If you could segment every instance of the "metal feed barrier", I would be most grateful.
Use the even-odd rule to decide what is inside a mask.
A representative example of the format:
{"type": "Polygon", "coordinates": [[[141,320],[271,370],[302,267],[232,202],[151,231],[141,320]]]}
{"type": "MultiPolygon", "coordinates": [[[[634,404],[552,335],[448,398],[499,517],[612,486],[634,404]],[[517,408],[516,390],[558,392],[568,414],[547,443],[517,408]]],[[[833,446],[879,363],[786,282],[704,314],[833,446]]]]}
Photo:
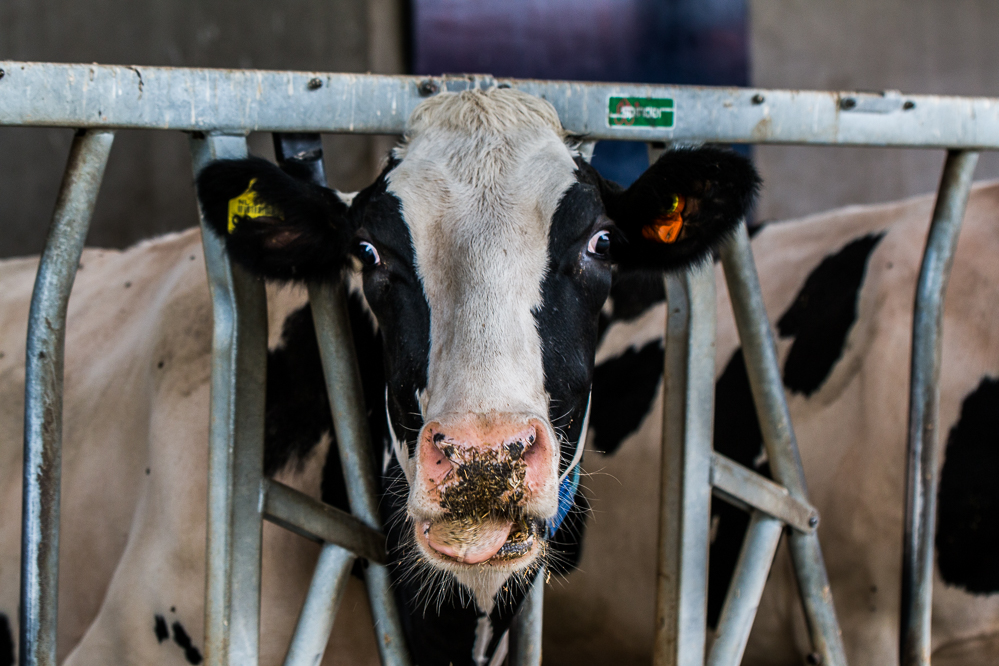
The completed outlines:
{"type": "MultiPolygon", "coordinates": [[[[592,141],[701,142],[925,147],[949,150],[919,279],[914,318],[901,646],[904,665],[929,664],[939,364],[943,295],[979,149],[999,149],[999,100],[951,97],[513,80],[476,76],[434,78],[291,72],[158,68],[0,62],[0,125],[78,128],[36,280],[27,341],[20,639],[21,665],[55,665],[63,348],[67,302],[116,128],[189,131],[195,172],[211,159],[245,156],[247,132],[400,134],[410,111],[424,98],[442,91],[502,84],[543,97],[554,105],[566,129],[592,141]]],[[[655,659],[657,665],[739,664],[777,545],[785,525],[814,652],[810,661],[836,666],[847,663],[816,533],[818,514],[808,503],[805,482],[745,226],[720,251],[774,482],[711,451],[716,319],[714,273],[710,267],[666,279],[668,303],[655,659]],[[750,524],[711,650],[706,654],[706,581],[711,492],[751,512],[750,524]]],[[[261,533],[264,518],[324,544],[285,664],[319,663],[351,564],[358,556],[370,562],[365,574],[383,664],[410,664],[387,574],[367,429],[342,288],[312,288],[310,295],[352,513],[346,514],[262,476],[264,376],[266,367],[266,307],[263,286],[230,261],[214,233],[203,235],[214,314],[210,433],[205,644],[207,664],[243,666],[258,663],[261,533]]],[[[535,585],[510,632],[510,663],[517,666],[540,663],[543,585],[535,585]]],[[[295,147],[292,136],[278,149],[295,147]]]]}

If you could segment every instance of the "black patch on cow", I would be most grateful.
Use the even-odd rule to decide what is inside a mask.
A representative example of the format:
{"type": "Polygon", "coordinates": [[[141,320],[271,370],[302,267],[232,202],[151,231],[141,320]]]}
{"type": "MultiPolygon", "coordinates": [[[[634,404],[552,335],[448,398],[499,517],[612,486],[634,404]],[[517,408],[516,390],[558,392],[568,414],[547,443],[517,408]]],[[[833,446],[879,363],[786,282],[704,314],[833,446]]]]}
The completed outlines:
{"type": "Polygon", "coordinates": [[[332,432],[332,419],[310,305],[306,305],[287,316],[283,324],[281,342],[276,348],[268,352],[266,396],[264,472],[270,477],[292,461],[300,462],[306,460],[325,432],[332,432]]]}
{"type": "MultiPolygon", "coordinates": [[[[716,384],[714,428],[714,450],[749,468],[770,476],[767,466],[754,467],[754,462],[762,451],[763,440],[751,392],[742,350],[738,348],[734,353],[716,384]]],[[[748,527],[749,517],[745,511],[713,496],[711,503],[712,519],[718,521],[716,536],[710,547],[709,556],[707,615],[709,626],[716,627],[728,588],[734,573],[738,557],[748,527]]]]}
{"type": "Polygon", "coordinates": [[[789,390],[809,396],[821,386],[842,354],[847,335],[857,317],[858,297],[870,255],[885,234],[868,234],[851,242],[836,253],[826,257],[809,275],[794,301],[777,323],[779,335],[784,338],[795,338],[785,362],[784,371],[784,382],[789,390]]]}
{"type": "Polygon", "coordinates": [[[0,666],[14,666],[15,662],[15,645],[12,630],[8,618],[5,614],[0,613],[0,666]]]}
{"type": "Polygon", "coordinates": [[[630,348],[620,355],[607,360],[596,367],[594,373],[590,426],[595,433],[591,441],[595,449],[605,454],[613,454],[625,439],[637,430],[649,412],[663,374],[664,354],[662,339],[651,340],[639,350],[630,348]]]}
{"type": "Polygon", "coordinates": [[[560,473],[566,469],[574,454],[594,377],[593,361],[598,339],[598,315],[609,294],[614,272],[609,258],[590,254],[586,248],[594,233],[611,230],[610,221],[604,216],[598,188],[590,184],[576,183],[565,192],[553,217],[548,240],[549,263],[542,287],[542,306],[533,312],[542,346],[542,358],[546,391],[550,397],[550,420],[555,429],[570,446],[562,446],[560,473]]]}
{"type": "Polygon", "coordinates": [[[169,630],[165,618],[161,615],[156,614],[154,618],[154,633],[158,643],[161,643],[169,638],[169,630]]]}
{"type": "Polygon", "coordinates": [[[196,665],[202,663],[203,658],[199,650],[193,645],[190,637],[179,621],[175,621],[172,625],[173,637],[175,643],[184,650],[184,655],[189,664],[196,665]]]}
{"type": "Polygon", "coordinates": [[[984,377],[976,390],[964,399],[959,420],[950,431],[940,481],[938,497],[937,562],[943,581],[976,594],[999,593],[999,496],[999,379],[984,377]]]}

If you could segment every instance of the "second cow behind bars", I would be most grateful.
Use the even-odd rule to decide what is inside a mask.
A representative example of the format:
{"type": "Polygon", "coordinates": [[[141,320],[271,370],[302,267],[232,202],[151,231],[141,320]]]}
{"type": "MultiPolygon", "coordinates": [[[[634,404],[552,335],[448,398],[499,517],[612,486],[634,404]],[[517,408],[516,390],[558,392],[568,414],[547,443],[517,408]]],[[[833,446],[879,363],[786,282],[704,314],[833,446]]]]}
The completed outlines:
{"type": "Polygon", "coordinates": [[[411,117],[405,139],[375,183],[353,196],[312,184],[291,162],[283,170],[259,158],[209,164],[198,177],[198,193],[206,220],[226,241],[231,256],[255,274],[274,281],[335,282],[352,266],[360,269],[362,289],[353,302],[377,332],[371,345],[360,344],[366,397],[379,459],[384,461],[383,514],[389,529],[390,564],[413,656],[419,665],[488,663],[539,568],[565,572],[577,559],[582,530],[577,491],[602,309],[615,278],[687,268],[703,261],[749,209],[760,181],[748,161],[730,152],[710,148],[670,150],[626,191],[605,180],[583,160],[549,103],[509,88],[441,94],[422,103],[411,117]]]}

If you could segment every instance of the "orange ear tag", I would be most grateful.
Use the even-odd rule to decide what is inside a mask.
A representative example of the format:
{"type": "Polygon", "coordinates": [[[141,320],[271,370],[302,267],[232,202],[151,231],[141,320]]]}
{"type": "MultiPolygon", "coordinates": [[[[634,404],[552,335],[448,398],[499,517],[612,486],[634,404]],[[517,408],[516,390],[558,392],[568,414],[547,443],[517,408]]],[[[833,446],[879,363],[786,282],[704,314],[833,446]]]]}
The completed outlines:
{"type": "Polygon", "coordinates": [[[643,237],[654,242],[668,244],[675,242],[678,238],[683,227],[683,220],[682,213],[685,207],[685,198],[681,195],[674,195],[671,207],[659,215],[653,223],[643,226],[641,232],[643,237]]]}
{"type": "Polygon", "coordinates": [[[234,232],[236,225],[240,218],[246,218],[271,217],[284,220],[279,210],[258,199],[253,187],[257,179],[253,178],[249,182],[247,189],[237,197],[229,200],[228,205],[228,220],[227,229],[230,234],[234,232]]]}

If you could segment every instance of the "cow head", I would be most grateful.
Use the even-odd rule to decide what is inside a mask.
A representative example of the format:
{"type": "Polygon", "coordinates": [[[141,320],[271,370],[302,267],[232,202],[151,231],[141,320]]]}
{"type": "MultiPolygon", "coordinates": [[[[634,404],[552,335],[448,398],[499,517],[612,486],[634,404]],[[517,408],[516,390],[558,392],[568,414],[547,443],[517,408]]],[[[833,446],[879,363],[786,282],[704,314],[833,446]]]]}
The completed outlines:
{"type": "Polygon", "coordinates": [[[604,180],[579,156],[550,103],[512,89],[440,94],[421,103],[410,118],[405,139],[375,183],[352,197],[300,180],[261,159],[215,162],[198,175],[198,190],[205,218],[224,239],[233,258],[258,275],[277,280],[336,281],[349,266],[361,272],[364,298],[377,323],[384,352],[386,409],[392,449],[408,485],[405,515],[411,561],[437,572],[448,572],[473,593],[480,608],[488,610],[497,591],[513,574],[531,572],[545,557],[547,540],[571,503],[587,413],[600,314],[617,271],[681,270],[703,260],[749,209],[759,180],[744,158],[716,148],[668,150],[634,185],[624,190],[604,180]]]}

